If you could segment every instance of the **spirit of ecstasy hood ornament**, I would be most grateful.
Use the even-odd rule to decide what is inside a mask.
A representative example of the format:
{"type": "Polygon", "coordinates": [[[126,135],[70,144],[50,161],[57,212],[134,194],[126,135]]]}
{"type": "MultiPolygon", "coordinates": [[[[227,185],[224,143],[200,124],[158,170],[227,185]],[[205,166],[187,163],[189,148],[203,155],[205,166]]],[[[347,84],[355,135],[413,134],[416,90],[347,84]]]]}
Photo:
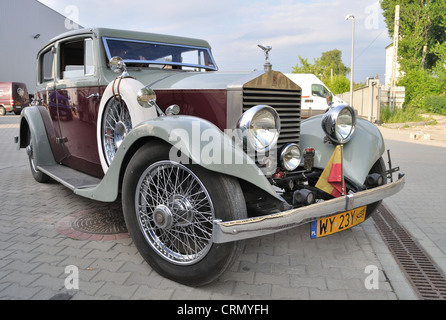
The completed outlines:
{"type": "Polygon", "coordinates": [[[264,51],[265,55],[265,64],[264,66],[265,72],[271,71],[272,70],[272,66],[269,60],[269,53],[272,49],[272,47],[270,46],[266,46],[258,45],[258,47],[262,49],[264,51]]]}

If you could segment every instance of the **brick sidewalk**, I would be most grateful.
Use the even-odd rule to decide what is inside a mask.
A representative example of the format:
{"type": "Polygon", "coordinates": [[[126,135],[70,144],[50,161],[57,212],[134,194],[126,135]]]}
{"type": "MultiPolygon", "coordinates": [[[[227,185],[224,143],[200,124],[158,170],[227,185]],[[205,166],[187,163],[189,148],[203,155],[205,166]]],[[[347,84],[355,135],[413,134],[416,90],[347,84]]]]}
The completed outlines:
{"type": "Polygon", "coordinates": [[[25,151],[16,151],[12,141],[17,129],[4,129],[0,130],[3,138],[0,142],[0,193],[2,197],[0,208],[0,299],[50,299],[54,297],[77,299],[186,299],[221,299],[225,300],[244,299],[382,299],[386,300],[404,298],[395,291],[391,275],[394,271],[385,269],[379,258],[385,256],[386,252],[375,252],[376,245],[382,245],[376,235],[373,224],[370,220],[359,226],[335,235],[317,240],[309,240],[309,225],[277,234],[247,241],[245,249],[230,271],[217,282],[203,288],[192,288],[177,284],[158,275],[143,260],[130,239],[120,239],[108,241],[76,240],[59,233],[56,228],[57,224],[69,215],[84,210],[103,207],[108,205],[78,197],[57,182],[42,184],[35,182],[31,175],[25,151]],[[371,265],[380,269],[378,290],[365,289],[366,276],[365,268],[371,265]],[[68,266],[75,266],[79,271],[79,289],[66,289],[65,282],[71,273],[65,273],[68,266]]]}

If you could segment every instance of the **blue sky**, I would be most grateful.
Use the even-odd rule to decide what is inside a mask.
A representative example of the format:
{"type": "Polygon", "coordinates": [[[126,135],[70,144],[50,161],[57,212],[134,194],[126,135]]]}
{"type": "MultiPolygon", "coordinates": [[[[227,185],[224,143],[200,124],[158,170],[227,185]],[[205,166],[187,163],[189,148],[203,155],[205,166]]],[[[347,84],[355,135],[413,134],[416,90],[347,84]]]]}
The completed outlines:
{"type": "Polygon", "coordinates": [[[373,77],[379,75],[384,83],[385,65],[385,47],[391,43],[378,1],[374,0],[359,1],[355,0],[314,1],[298,0],[227,0],[223,1],[197,0],[166,0],[162,1],[146,0],[38,0],[42,3],[72,19],[84,27],[104,27],[151,32],[205,39],[209,41],[213,49],[213,53],[220,70],[226,71],[263,69],[264,56],[257,44],[273,46],[270,57],[274,69],[288,74],[299,61],[299,55],[312,61],[326,51],[337,49],[342,51],[344,64],[350,67],[352,21],[344,21],[348,14],[355,14],[355,82],[364,82],[366,77],[373,77]]]}

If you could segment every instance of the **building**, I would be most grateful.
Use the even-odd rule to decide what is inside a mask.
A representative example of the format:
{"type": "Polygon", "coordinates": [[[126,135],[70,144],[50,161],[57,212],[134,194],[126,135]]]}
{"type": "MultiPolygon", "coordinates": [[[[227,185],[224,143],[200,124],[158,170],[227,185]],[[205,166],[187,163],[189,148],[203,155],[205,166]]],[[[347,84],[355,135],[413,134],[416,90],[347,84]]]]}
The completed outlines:
{"type": "MultiPolygon", "coordinates": [[[[385,85],[387,86],[391,86],[392,84],[392,76],[393,60],[394,52],[393,43],[392,43],[385,48],[386,52],[386,62],[385,81],[385,85]]],[[[401,76],[399,63],[397,61],[396,70],[396,76],[397,82],[400,77],[401,76]]]]}
{"type": "Polygon", "coordinates": [[[21,82],[26,83],[29,93],[33,93],[35,89],[36,78],[35,74],[36,70],[36,59],[38,51],[49,42],[49,40],[60,34],[81,27],[71,20],[36,0],[1,0],[0,21],[0,82],[21,82]]]}

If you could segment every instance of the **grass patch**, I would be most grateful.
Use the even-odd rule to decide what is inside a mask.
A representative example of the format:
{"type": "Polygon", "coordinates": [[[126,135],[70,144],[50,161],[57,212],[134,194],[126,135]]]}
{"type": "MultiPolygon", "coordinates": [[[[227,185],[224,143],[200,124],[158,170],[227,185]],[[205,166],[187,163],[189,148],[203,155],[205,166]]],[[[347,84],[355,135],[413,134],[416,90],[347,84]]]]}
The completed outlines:
{"type": "Polygon", "coordinates": [[[424,117],[420,115],[420,111],[416,108],[411,107],[395,108],[392,111],[390,107],[381,107],[381,122],[386,123],[398,123],[415,122],[419,122],[429,120],[424,117]]]}

